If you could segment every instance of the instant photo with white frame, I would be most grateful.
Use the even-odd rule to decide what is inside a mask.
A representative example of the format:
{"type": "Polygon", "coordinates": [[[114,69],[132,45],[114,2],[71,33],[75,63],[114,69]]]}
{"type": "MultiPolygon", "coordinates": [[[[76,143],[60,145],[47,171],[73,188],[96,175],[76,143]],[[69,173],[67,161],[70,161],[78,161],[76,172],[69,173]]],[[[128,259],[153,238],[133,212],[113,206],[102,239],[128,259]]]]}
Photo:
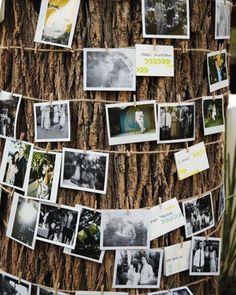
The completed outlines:
{"type": "Polygon", "coordinates": [[[20,282],[19,282],[19,278],[8,273],[1,271],[0,274],[0,293],[3,294],[14,294],[27,295],[31,295],[31,283],[23,279],[20,280],[20,282]]]}
{"type": "Polygon", "coordinates": [[[148,210],[142,209],[144,210],[138,209],[140,210],[102,210],[101,221],[101,228],[100,249],[106,250],[125,249],[148,249],[150,246],[150,215],[148,210]]]}
{"type": "Polygon", "coordinates": [[[75,247],[76,239],[78,230],[79,220],[79,213],[77,209],[73,207],[62,205],[57,205],[46,203],[40,203],[38,218],[37,227],[37,235],[36,239],[42,241],[50,243],[56,245],[72,249],[76,248],[75,247]]]}
{"type": "Polygon", "coordinates": [[[157,120],[156,107],[156,101],[153,100],[149,101],[143,101],[134,103],[132,102],[125,103],[111,104],[106,105],[106,115],[107,129],[109,145],[115,145],[129,143],[144,142],[149,141],[153,141],[157,140],[158,136],[157,120]]]}
{"type": "Polygon", "coordinates": [[[64,253],[70,255],[93,261],[98,263],[102,263],[105,251],[100,250],[100,235],[101,215],[101,211],[97,210],[95,211],[94,209],[78,205],[76,205],[77,210],[78,208],[80,218],[79,221],[79,226],[77,236],[76,244],[73,250],[64,247],[64,253]]]}
{"type": "Polygon", "coordinates": [[[158,129],[159,127],[158,133],[159,137],[158,139],[158,143],[176,143],[180,142],[193,141],[195,138],[195,103],[186,103],[164,103],[158,104],[158,129]]]}
{"type": "Polygon", "coordinates": [[[197,276],[216,276],[220,275],[221,245],[221,238],[211,237],[199,237],[194,236],[196,237],[192,237],[192,242],[190,262],[190,275],[197,276]]]}
{"type": "Polygon", "coordinates": [[[50,103],[46,102],[44,103],[34,103],[34,115],[35,137],[35,142],[63,142],[70,141],[71,135],[70,109],[69,101],[57,101],[50,103]]]}
{"type": "Polygon", "coordinates": [[[75,0],[63,1],[61,0],[56,2],[52,0],[46,0],[41,2],[41,6],[37,26],[34,41],[35,42],[71,48],[74,33],[76,24],[77,17],[80,5],[80,0],[75,0]]]}
{"type": "Polygon", "coordinates": [[[230,39],[230,37],[231,31],[230,33],[231,27],[231,12],[232,4],[230,1],[220,0],[216,0],[215,9],[215,39],[230,39]]]}
{"type": "Polygon", "coordinates": [[[203,119],[204,135],[208,135],[223,132],[225,131],[224,114],[224,100],[222,95],[218,95],[220,96],[211,97],[213,96],[207,97],[202,97],[202,115],[203,119]]]}
{"type": "Polygon", "coordinates": [[[118,48],[114,49],[92,48],[86,48],[83,50],[84,54],[84,90],[91,91],[136,91],[136,78],[135,55],[135,49],[131,48],[118,48]]]}
{"type": "Polygon", "coordinates": [[[208,80],[209,84],[210,92],[213,92],[223,88],[229,86],[228,72],[227,65],[227,52],[225,49],[221,51],[212,52],[207,54],[207,60],[208,80]]]}
{"type": "Polygon", "coordinates": [[[6,140],[3,154],[0,172],[0,182],[7,185],[13,188],[25,191],[26,190],[27,182],[29,178],[30,166],[31,159],[32,157],[33,145],[27,142],[22,141],[10,140],[6,140]]]}
{"type": "Polygon", "coordinates": [[[223,183],[220,188],[219,194],[218,209],[218,222],[224,214],[226,207],[225,189],[225,187],[223,183]]]}
{"type": "Polygon", "coordinates": [[[174,1],[162,0],[152,1],[146,0],[142,0],[142,16],[143,34],[144,38],[149,38],[182,39],[190,39],[190,19],[189,4],[189,0],[172,0],[174,1]]]}
{"type": "Polygon", "coordinates": [[[105,153],[79,150],[77,149],[63,148],[62,164],[61,181],[61,187],[77,190],[91,192],[101,194],[106,194],[109,163],[109,154],[105,153]]]}
{"type": "Polygon", "coordinates": [[[193,294],[188,287],[178,287],[180,288],[176,288],[168,290],[156,292],[146,293],[149,295],[193,295],[193,294]]]}
{"type": "Polygon", "coordinates": [[[212,199],[212,195],[211,192],[198,197],[190,198],[182,201],[182,203],[183,213],[186,220],[185,231],[186,238],[196,235],[207,230],[211,228],[215,225],[214,210],[212,199]]]}
{"type": "Polygon", "coordinates": [[[163,258],[163,249],[158,249],[140,250],[118,250],[116,251],[114,271],[113,280],[113,288],[147,288],[159,288],[160,286],[161,274],[163,258]]]}
{"type": "Polygon", "coordinates": [[[68,295],[70,294],[58,291],[57,292],[53,289],[47,288],[37,287],[37,295],[68,295]]]}

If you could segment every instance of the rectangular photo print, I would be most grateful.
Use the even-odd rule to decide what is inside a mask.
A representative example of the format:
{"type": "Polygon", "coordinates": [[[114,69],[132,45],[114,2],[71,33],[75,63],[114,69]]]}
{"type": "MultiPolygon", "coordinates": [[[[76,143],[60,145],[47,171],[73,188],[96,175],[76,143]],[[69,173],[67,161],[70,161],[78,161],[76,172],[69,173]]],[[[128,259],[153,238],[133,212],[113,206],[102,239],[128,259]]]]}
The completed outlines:
{"type": "Polygon", "coordinates": [[[114,271],[113,280],[113,288],[160,288],[160,283],[162,266],[163,256],[163,249],[150,249],[148,250],[118,250],[116,251],[114,271]]]}
{"type": "Polygon", "coordinates": [[[64,253],[70,255],[93,261],[98,263],[102,263],[105,252],[100,250],[100,236],[101,214],[100,210],[95,212],[93,209],[78,205],[75,207],[78,209],[80,217],[76,243],[74,250],[66,248],[64,248],[64,253]]]}
{"type": "Polygon", "coordinates": [[[217,238],[213,237],[212,238],[200,237],[192,237],[192,243],[190,263],[190,275],[199,276],[215,276],[220,275],[220,270],[221,250],[221,238],[217,238]]]}
{"type": "Polygon", "coordinates": [[[46,0],[41,2],[41,6],[38,21],[35,35],[34,42],[42,43],[64,47],[71,47],[76,24],[77,17],[80,5],[80,0],[66,0],[68,1],[60,0],[46,0]]]}
{"type": "Polygon", "coordinates": [[[33,145],[27,142],[21,141],[10,140],[6,140],[2,160],[0,172],[0,182],[16,189],[22,190],[26,191],[27,182],[29,177],[30,167],[31,158],[32,158],[33,145]]]}
{"type": "Polygon", "coordinates": [[[99,91],[136,91],[136,78],[135,55],[135,49],[125,48],[120,48],[105,50],[107,49],[95,48],[85,48],[83,52],[84,52],[84,90],[99,91]]]}
{"type": "Polygon", "coordinates": [[[26,197],[33,198],[40,201],[56,203],[58,187],[60,176],[61,154],[57,153],[47,152],[43,151],[33,150],[32,159],[30,165],[30,170],[29,179],[26,190],[25,195],[26,197]]]}
{"type": "Polygon", "coordinates": [[[107,182],[109,163],[109,153],[104,153],[88,151],[84,152],[83,150],[64,148],[63,151],[62,163],[61,182],[61,187],[77,190],[85,191],[90,192],[101,194],[105,194],[107,187],[107,182]]]}
{"type": "Polygon", "coordinates": [[[102,210],[101,221],[101,230],[100,249],[108,250],[121,249],[148,249],[150,245],[150,215],[148,210],[142,209],[144,210],[138,209],[140,210],[102,210]]]}
{"type": "Polygon", "coordinates": [[[216,0],[215,13],[215,39],[230,39],[230,37],[231,31],[230,33],[231,25],[231,14],[232,4],[230,1],[220,0],[216,0]]]}
{"type": "Polygon", "coordinates": [[[179,287],[181,288],[177,288],[171,289],[171,293],[172,291],[171,295],[193,295],[193,294],[188,287],[179,287]]]}
{"type": "Polygon", "coordinates": [[[186,238],[187,238],[200,233],[207,230],[207,229],[211,228],[215,225],[214,212],[213,204],[212,199],[212,193],[208,193],[200,197],[192,198],[184,200],[182,202],[183,213],[186,220],[185,231],[186,238]]]}
{"type": "Polygon", "coordinates": [[[225,187],[223,183],[220,188],[219,196],[218,209],[218,222],[224,214],[226,207],[225,189],[225,187]]]}
{"type": "Polygon", "coordinates": [[[190,39],[190,27],[189,4],[189,0],[158,0],[154,1],[146,0],[142,0],[142,16],[143,34],[144,38],[159,38],[186,39],[190,39]]]}
{"type": "Polygon", "coordinates": [[[137,102],[135,106],[133,102],[125,103],[111,104],[106,105],[106,117],[108,137],[109,145],[116,145],[120,144],[140,142],[151,141],[156,141],[158,137],[157,119],[156,108],[156,101],[147,101],[137,102]]]}
{"type": "Polygon", "coordinates": [[[68,248],[73,249],[75,248],[76,239],[78,230],[79,220],[79,213],[76,208],[63,205],[57,205],[40,203],[39,213],[37,227],[37,240],[46,242],[68,248]]]}
{"type": "Polygon", "coordinates": [[[219,95],[221,96],[209,97],[202,97],[202,109],[203,119],[204,135],[208,135],[226,131],[225,130],[224,115],[224,103],[223,96],[219,95]]]}
{"type": "Polygon", "coordinates": [[[54,290],[49,288],[45,288],[37,287],[37,291],[36,295],[68,295],[70,294],[58,291],[57,292],[54,290]]]}
{"type": "Polygon", "coordinates": [[[45,103],[34,103],[34,115],[35,137],[35,142],[63,142],[70,141],[71,136],[70,115],[70,110],[69,101],[56,101],[51,104],[47,102],[45,103]]]}
{"type": "Polygon", "coordinates": [[[7,294],[22,295],[31,295],[31,284],[28,282],[22,279],[21,280],[19,284],[19,278],[5,272],[1,271],[0,274],[0,294],[9,295],[7,294]]]}
{"type": "Polygon", "coordinates": [[[158,105],[158,126],[159,130],[158,132],[159,136],[158,143],[176,143],[180,142],[193,141],[195,138],[195,103],[162,103],[158,105]]]}
{"type": "MultiPolygon", "coordinates": [[[[77,291],[75,295],[101,295],[101,292],[97,291],[77,291]]],[[[129,295],[129,293],[125,292],[103,292],[104,295],[129,295]]]]}
{"type": "Polygon", "coordinates": [[[0,137],[16,139],[16,128],[19,109],[22,97],[22,95],[12,94],[12,93],[1,90],[0,93],[0,137]]]}

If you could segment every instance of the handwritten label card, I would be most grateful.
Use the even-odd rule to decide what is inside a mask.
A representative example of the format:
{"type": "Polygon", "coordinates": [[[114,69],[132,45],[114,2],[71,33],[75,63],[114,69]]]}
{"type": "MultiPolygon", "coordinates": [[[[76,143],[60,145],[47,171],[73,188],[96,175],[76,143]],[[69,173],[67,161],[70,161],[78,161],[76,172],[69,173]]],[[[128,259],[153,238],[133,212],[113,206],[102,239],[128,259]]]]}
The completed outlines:
{"type": "Polygon", "coordinates": [[[136,76],[174,76],[174,53],[173,46],[166,46],[156,45],[158,46],[150,45],[136,45],[136,76]]]}
{"type": "Polygon", "coordinates": [[[174,154],[177,168],[178,177],[179,181],[187,178],[193,175],[205,170],[209,168],[209,164],[206,152],[205,146],[203,142],[202,142],[188,148],[188,151],[185,149],[181,151],[174,154]]]}

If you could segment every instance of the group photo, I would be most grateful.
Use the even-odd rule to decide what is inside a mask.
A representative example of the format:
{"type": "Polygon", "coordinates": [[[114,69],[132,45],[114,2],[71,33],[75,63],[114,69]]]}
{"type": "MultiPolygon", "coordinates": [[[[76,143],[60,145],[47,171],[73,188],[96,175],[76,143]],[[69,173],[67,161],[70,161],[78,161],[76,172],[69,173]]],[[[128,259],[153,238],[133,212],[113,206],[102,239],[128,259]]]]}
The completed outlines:
{"type": "Polygon", "coordinates": [[[0,274],[0,294],[5,295],[31,295],[31,284],[24,280],[22,279],[19,283],[19,279],[18,278],[7,273],[1,271],[0,274]]]}

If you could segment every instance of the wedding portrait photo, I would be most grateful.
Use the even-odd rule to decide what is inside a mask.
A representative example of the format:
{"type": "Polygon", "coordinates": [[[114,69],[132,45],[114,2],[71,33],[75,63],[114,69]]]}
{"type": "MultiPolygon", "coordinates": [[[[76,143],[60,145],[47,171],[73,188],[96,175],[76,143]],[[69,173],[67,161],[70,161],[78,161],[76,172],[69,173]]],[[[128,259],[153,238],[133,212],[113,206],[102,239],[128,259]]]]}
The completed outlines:
{"type": "Polygon", "coordinates": [[[34,113],[35,135],[35,142],[63,142],[70,141],[71,134],[70,113],[69,101],[56,101],[51,104],[46,102],[47,103],[34,103],[34,113]]]}
{"type": "Polygon", "coordinates": [[[113,280],[113,288],[160,288],[160,283],[162,266],[163,256],[163,249],[151,249],[149,250],[118,250],[116,251],[114,271],[113,280]]]}
{"type": "Polygon", "coordinates": [[[19,278],[11,275],[2,271],[0,271],[0,294],[5,295],[31,295],[31,284],[28,282],[22,279],[21,279],[19,283],[19,278]]]}
{"type": "Polygon", "coordinates": [[[232,6],[231,8],[232,3],[230,1],[226,0],[214,0],[216,1],[215,18],[215,39],[230,39],[231,21],[231,14],[232,6]]]}

